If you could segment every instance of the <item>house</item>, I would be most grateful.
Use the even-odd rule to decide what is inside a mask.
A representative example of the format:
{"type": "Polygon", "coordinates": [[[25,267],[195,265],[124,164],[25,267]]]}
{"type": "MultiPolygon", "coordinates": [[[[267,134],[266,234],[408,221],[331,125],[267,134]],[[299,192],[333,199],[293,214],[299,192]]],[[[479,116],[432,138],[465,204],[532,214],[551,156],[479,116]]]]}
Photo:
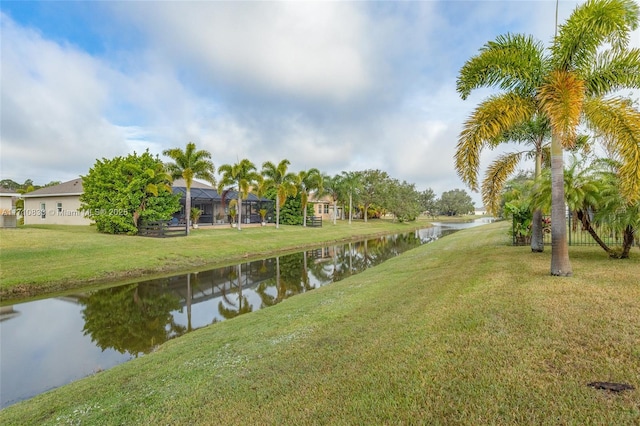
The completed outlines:
{"type": "MultiPolygon", "coordinates": [[[[317,216],[322,217],[323,221],[333,221],[334,215],[334,208],[333,199],[331,196],[327,195],[316,198],[316,193],[311,193],[309,197],[309,204],[313,204],[314,215],[317,216]]],[[[339,220],[342,216],[342,208],[339,204],[337,207],[337,217],[339,220]]]]}
{"type": "MultiPolygon", "coordinates": [[[[219,194],[217,190],[208,184],[193,180],[190,190],[192,208],[198,208],[202,213],[198,221],[199,224],[216,224],[229,223],[231,219],[229,215],[229,204],[232,200],[237,199],[238,195],[236,191],[229,191],[223,194],[219,194]]],[[[272,221],[274,216],[273,211],[273,201],[265,198],[260,199],[254,194],[250,193],[247,198],[242,201],[242,210],[241,215],[243,223],[260,223],[261,221],[259,210],[263,208],[268,210],[267,219],[268,222],[272,221]]],[[[173,193],[181,195],[181,210],[174,215],[174,219],[183,222],[185,217],[184,211],[185,207],[186,191],[186,185],[184,179],[176,179],[173,183],[173,193]]]]}
{"type": "Polygon", "coordinates": [[[22,195],[10,189],[4,188],[0,188],[0,227],[17,227],[17,221],[16,202],[22,195]]]}
{"type": "MultiPolygon", "coordinates": [[[[80,195],[83,193],[82,178],[79,177],[70,181],[37,190],[23,195],[24,199],[24,211],[25,225],[42,224],[85,225],[91,224],[90,212],[81,211],[80,195]]],[[[237,192],[231,191],[225,194],[224,206],[222,206],[222,196],[211,186],[198,181],[193,181],[191,188],[191,206],[199,208],[203,213],[197,223],[204,224],[220,224],[229,222],[228,205],[232,199],[237,199],[237,192]]],[[[242,202],[242,217],[244,223],[257,223],[261,221],[259,211],[263,207],[273,212],[272,200],[261,199],[250,193],[248,198],[242,202]]],[[[173,182],[173,193],[181,196],[181,210],[174,215],[174,222],[184,223],[185,216],[184,212],[185,204],[186,185],[183,179],[178,179],[173,182]]]]}
{"type": "Polygon", "coordinates": [[[83,193],[82,178],[77,178],[60,184],[42,188],[23,195],[24,203],[24,225],[45,224],[78,225],[90,225],[91,219],[85,216],[85,212],[79,210],[81,206],[79,196],[83,193]]]}

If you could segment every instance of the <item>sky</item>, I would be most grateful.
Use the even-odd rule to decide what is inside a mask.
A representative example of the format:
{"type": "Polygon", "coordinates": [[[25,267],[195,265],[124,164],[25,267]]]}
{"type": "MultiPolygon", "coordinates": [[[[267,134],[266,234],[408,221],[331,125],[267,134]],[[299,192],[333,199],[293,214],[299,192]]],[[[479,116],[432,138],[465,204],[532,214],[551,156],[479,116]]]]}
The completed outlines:
{"type": "MultiPolygon", "coordinates": [[[[466,190],[480,207],[480,196],[466,188],[455,172],[453,158],[462,125],[477,104],[493,92],[481,88],[463,101],[454,88],[460,67],[487,42],[507,32],[530,34],[548,46],[553,35],[556,1],[324,1],[257,2],[177,1],[1,1],[0,6],[1,31],[0,178],[23,182],[30,178],[37,184],[70,180],[87,173],[97,160],[148,151],[168,161],[161,151],[192,142],[211,153],[215,167],[247,158],[260,169],[263,162],[289,159],[293,173],[315,167],[331,176],[346,171],[382,169],[392,177],[415,184],[420,191],[430,188],[437,194],[457,188],[466,190]]],[[[579,2],[559,1],[559,22],[563,22],[579,2]]],[[[500,153],[484,151],[481,170],[500,153]]],[[[635,31],[631,43],[640,47],[640,32],[635,31]]]]}

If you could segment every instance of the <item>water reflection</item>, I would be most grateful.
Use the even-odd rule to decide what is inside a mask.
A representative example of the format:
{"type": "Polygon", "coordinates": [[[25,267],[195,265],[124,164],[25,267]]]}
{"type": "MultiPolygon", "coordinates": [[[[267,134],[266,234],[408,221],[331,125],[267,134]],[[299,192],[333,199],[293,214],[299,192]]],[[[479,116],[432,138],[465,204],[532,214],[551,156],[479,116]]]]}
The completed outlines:
{"type": "Polygon", "coordinates": [[[439,238],[461,227],[473,226],[445,224],[407,234],[386,236],[351,243],[321,247],[292,254],[205,271],[130,284],[67,297],[35,301],[4,308],[0,323],[0,368],[1,408],[18,401],[150,352],[166,341],[201,327],[274,305],[288,298],[339,280],[381,263],[410,249],[439,238]]]}

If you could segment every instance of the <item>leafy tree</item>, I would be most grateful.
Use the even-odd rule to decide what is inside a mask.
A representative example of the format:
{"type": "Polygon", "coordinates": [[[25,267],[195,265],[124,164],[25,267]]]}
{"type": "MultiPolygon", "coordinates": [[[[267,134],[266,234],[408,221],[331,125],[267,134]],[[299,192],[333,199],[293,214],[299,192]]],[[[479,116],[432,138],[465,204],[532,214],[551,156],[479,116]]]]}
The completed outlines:
{"type": "Polygon", "coordinates": [[[437,209],[437,201],[436,196],[434,192],[431,188],[428,188],[420,193],[419,194],[419,199],[420,207],[423,212],[427,212],[434,217],[437,209]]]}
{"type": "Polygon", "coordinates": [[[280,208],[280,223],[287,225],[302,225],[305,215],[313,215],[313,207],[309,204],[304,208],[305,212],[303,215],[302,200],[302,195],[298,193],[294,196],[289,196],[285,201],[280,208]]]}
{"type": "Polygon", "coordinates": [[[251,190],[252,186],[258,181],[259,175],[257,174],[255,165],[247,159],[243,159],[237,163],[232,165],[227,164],[220,166],[219,171],[222,175],[217,191],[221,194],[226,187],[226,192],[234,188],[237,192],[237,208],[238,222],[237,229],[241,231],[242,209],[242,199],[246,199],[251,190]]]}
{"type": "Polygon", "coordinates": [[[287,171],[290,164],[289,160],[284,159],[277,165],[269,161],[263,163],[262,168],[262,174],[265,178],[265,184],[269,187],[274,188],[276,192],[275,198],[276,204],[276,229],[279,229],[280,219],[280,207],[286,200],[290,196],[294,196],[297,192],[296,182],[297,178],[295,174],[287,171]]]}
{"type": "Polygon", "coordinates": [[[410,184],[405,181],[401,182],[394,180],[388,180],[388,192],[389,196],[387,200],[388,204],[387,208],[396,218],[399,222],[414,221],[421,212],[420,195],[416,190],[414,184],[410,184]]]}
{"type": "Polygon", "coordinates": [[[311,191],[316,191],[316,193],[323,193],[323,177],[319,170],[315,168],[312,168],[306,171],[299,171],[297,178],[298,188],[297,190],[301,197],[301,207],[303,214],[303,220],[302,225],[306,227],[307,210],[308,202],[308,198],[311,191]]]}
{"type": "Polygon", "coordinates": [[[467,214],[474,210],[474,205],[471,197],[463,190],[459,189],[455,189],[450,191],[444,192],[438,202],[440,214],[452,216],[467,214]]]}
{"type": "Polygon", "coordinates": [[[369,169],[359,173],[360,175],[361,188],[360,192],[359,201],[363,206],[364,221],[367,222],[368,213],[370,205],[385,205],[386,203],[385,197],[388,192],[388,188],[391,183],[389,175],[385,172],[377,169],[373,170],[369,169]]]}
{"type": "Polygon", "coordinates": [[[140,219],[149,221],[162,220],[169,220],[174,212],[180,209],[179,196],[172,194],[171,178],[165,171],[162,161],[147,151],[141,155],[134,153],[124,157],[98,160],[86,176],[82,176],[84,192],[80,197],[81,205],[80,209],[89,212],[96,225],[99,232],[136,234],[138,230],[137,226],[140,219]]]}
{"type": "Polygon", "coordinates": [[[196,145],[189,141],[184,151],[179,148],[174,148],[163,151],[163,154],[173,159],[175,161],[166,165],[167,170],[173,179],[181,178],[184,179],[186,187],[185,206],[185,215],[187,222],[187,234],[190,233],[188,224],[189,216],[191,209],[191,197],[190,190],[194,178],[203,179],[215,186],[215,179],[213,175],[215,168],[211,160],[211,154],[205,150],[196,150],[196,145]]]}

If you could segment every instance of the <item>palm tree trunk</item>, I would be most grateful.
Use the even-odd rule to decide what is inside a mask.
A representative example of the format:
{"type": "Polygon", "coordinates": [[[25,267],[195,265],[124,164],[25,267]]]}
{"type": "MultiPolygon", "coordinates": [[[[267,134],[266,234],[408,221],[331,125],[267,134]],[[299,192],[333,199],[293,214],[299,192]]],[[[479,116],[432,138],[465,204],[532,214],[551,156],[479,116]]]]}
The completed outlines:
{"type": "Polygon", "coordinates": [[[276,195],[276,229],[279,229],[279,216],[280,206],[279,199],[279,195],[276,195]]]}
{"type": "MultiPolygon", "coordinates": [[[[543,228],[542,222],[543,218],[542,212],[540,209],[536,209],[533,213],[532,224],[531,251],[535,253],[539,253],[544,251],[543,228]]],[[[542,174],[542,158],[541,143],[537,144],[535,163],[535,179],[538,183],[542,174]]]]}
{"type": "Polygon", "coordinates": [[[306,227],[307,214],[306,203],[302,203],[303,217],[303,227],[306,227]]]}
{"type": "Polygon", "coordinates": [[[587,231],[598,244],[610,257],[614,258],[618,257],[617,253],[609,247],[606,244],[599,236],[593,228],[589,219],[588,214],[581,210],[577,210],[577,216],[583,225],[583,229],[587,230],[587,231]]]}
{"type": "Polygon", "coordinates": [[[191,200],[190,189],[190,184],[187,183],[186,187],[185,208],[186,230],[186,234],[189,235],[190,231],[189,223],[190,221],[191,200]]]}
{"type": "Polygon", "coordinates": [[[566,224],[566,210],[564,188],[563,149],[561,144],[557,136],[552,136],[551,153],[552,196],[551,219],[552,251],[551,258],[551,275],[556,276],[572,276],[572,271],[568,251],[568,244],[566,224]]]}
{"type": "Polygon", "coordinates": [[[240,190],[238,193],[238,204],[237,202],[238,207],[237,211],[238,215],[238,221],[237,228],[240,232],[241,228],[241,221],[242,211],[241,213],[242,207],[242,196],[240,190]]]}
{"type": "Polygon", "coordinates": [[[333,202],[333,212],[334,210],[333,224],[336,225],[337,221],[337,199],[334,199],[333,202]]]}
{"type": "Polygon", "coordinates": [[[634,240],[634,229],[629,225],[627,225],[624,232],[623,243],[623,247],[622,252],[620,256],[621,259],[625,259],[629,258],[629,253],[634,240]]]}
{"type": "Polygon", "coordinates": [[[347,223],[351,224],[352,222],[352,195],[350,192],[349,197],[349,222],[347,223]]]}

